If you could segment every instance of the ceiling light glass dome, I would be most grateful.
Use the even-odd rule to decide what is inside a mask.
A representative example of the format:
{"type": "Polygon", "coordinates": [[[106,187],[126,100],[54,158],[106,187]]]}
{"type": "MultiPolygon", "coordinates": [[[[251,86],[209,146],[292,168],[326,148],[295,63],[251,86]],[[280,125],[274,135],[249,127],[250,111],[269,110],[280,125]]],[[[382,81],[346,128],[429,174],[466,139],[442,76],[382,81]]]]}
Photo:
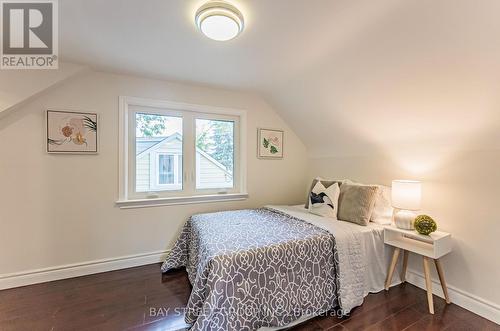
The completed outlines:
{"type": "Polygon", "coordinates": [[[236,7],[224,1],[209,1],[197,10],[195,17],[195,21],[197,26],[204,35],[211,39],[218,41],[225,41],[233,39],[240,34],[243,29],[244,21],[242,14],[236,7]]]}

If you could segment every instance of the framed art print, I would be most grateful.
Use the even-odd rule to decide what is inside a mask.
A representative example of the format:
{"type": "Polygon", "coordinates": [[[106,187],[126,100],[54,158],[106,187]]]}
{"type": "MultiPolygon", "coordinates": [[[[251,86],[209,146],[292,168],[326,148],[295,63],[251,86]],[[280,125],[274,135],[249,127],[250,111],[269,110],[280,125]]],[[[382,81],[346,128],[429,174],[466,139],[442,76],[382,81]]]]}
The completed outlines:
{"type": "Polygon", "coordinates": [[[280,130],[258,128],[258,149],[257,153],[259,158],[268,159],[283,159],[283,147],[284,131],[280,130]]]}
{"type": "Polygon", "coordinates": [[[46,115],[47,137],[47,152],[52,153],[94,154],[98,152],[97,148],[98,144],[98,117],[96,113],[76,112],[71,111],[47,110],[46,115]]]}

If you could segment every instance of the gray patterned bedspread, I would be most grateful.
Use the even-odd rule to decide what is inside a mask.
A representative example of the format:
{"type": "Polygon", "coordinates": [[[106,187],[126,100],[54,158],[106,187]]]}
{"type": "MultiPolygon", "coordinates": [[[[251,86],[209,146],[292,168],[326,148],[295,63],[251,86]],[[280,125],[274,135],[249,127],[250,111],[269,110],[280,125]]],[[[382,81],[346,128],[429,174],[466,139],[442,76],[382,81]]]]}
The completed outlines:
{"type": "Polygon", "coordinates": [[[186,322],[192,325],[192,330],[256,330],[264,326],[283,326],[303,316],[316,315],[336,307],[340,304],[338,297],[339,266],[335,238],[329,231],[283,212],[269,208],[229,211],[195,215],[186,222],[178,239],[169,256],[162,266],[162,272],[185,266],[193,289],[189,299],[185,316],[186,322]]]}

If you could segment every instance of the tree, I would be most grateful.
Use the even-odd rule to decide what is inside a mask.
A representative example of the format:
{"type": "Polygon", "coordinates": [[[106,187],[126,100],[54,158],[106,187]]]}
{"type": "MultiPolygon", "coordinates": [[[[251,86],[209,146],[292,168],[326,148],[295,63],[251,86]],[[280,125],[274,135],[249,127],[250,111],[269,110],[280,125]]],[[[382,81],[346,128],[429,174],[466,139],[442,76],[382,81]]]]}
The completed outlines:
{"type": "Polygon", "coordinates": [[[211,155],[212,157],[221,163],[231,172],[233,171],[234,147],[233,122],[213,121],[213,131],[214,149],[211,155]]]}
{"type": "Polygon", "coordinates": [[[223,165],[227,170],[231,172],[233,171],[234,141],[234,122],[209,120],[201,132],[198,130],[196,142],[197,147],[201,149],[223,165]]]}
{"type": "Polygon", "coordinates": [[[163,133],[166,127],[165,122],[165,118],[162,116],[147,114],[136,114],[136,122],[137,134],[138,136],[149,137],[160,135],[163,133]]]}
{"type": "Polygon", "coordinates": [[[209,150],[210,140],[209,142],[210,136],[210,127],[206,127],[208,128],[204,128],[204,130],[200,132],[197,132],[196,142],[196,146],[200,149],[206,152],[209,150]]]}

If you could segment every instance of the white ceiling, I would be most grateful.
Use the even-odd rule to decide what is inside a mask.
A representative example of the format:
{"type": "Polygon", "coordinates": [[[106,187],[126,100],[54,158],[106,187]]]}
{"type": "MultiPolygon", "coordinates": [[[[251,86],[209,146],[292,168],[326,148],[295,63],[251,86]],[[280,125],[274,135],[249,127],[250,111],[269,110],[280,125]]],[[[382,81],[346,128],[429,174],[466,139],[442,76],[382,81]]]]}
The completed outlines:
{"type": "Polygon", "coordinates": [[[431,145],[457,146],[478,144],[499,147],[498,132],[500,97],[500,0],[233,0],[246,17],[245,31],[235,40],[223,43],[209,40],[197,31],[193,22],[194,12],[204,1],[192,0],[60,0],[60,54],[62,60],[88,64],[99,69],[137,74],[165,79],[200,83],[232,88],[258,91],[269,101],[302,139],[312,154],[337,155],[356,155],[378,150],[389,153],[413,146],[431,145]]]}
{"type": "MultiPolygon", "coordinates": [[[[333,38],[342,34],[336,29],[354,29],[349,21],[339,25],[337,17],[353,9],[352,1],[322,0],[238,0],[232,1],[244,13],[246,24],[243,34],[238,38],[228,42],[218,42],[207,39],[196,28],[194,22],[194,12],[205,1],[193,0],[150,0],[144,1],[132,0],[61,0],[60,7],[61,58],[68,61],[87,63],[102,69],[146,75],[175,80],[188,81],[241,89],[259,89],[265,84],[288,79],[317,58],[330,45],[333,38]]],[[[363,1],[371,11],[380,10],[373,7],[385,7],[388,1],[381,0],[377,6],[369,5],[370,1],[363,1]]]]}

